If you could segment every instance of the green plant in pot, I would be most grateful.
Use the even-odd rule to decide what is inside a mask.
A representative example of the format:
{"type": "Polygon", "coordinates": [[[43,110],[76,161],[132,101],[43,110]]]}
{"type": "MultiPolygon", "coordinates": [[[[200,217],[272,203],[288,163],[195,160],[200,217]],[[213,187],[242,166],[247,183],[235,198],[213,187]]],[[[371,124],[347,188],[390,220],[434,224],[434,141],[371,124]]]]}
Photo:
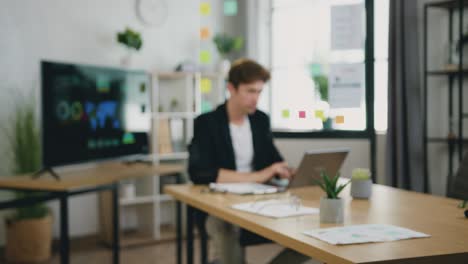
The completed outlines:
{"type": "Polygon", "coordinates": [[[239,51],[243,48],[244,44],[244,38],[240,36],[233,37],[225,33],[218,33],[213,37],[213,42],[214,42],[218,52],[222,59],[219,65],[219,71],[224,74],[228,73],[230,66],[230,62],[228,58],[233,53],[239,51]]]}
{"type": "MultiPolygon", "coordinates": [[[[51,255],[52,229],[52,218],[50,212],[44,203],[38,203],[31,206],[19,208],[6,220],[7,230],[7,242],[5,250],[5,256],[9,262],[40,262],[49,259],[51,255]]],[[[15,109],[8,123],[4,127],[4,133],[8,141],[8,152],[14,175],[18,177],[25,177],[29,173],[36,171],[40,168],[40,143],[39,130],[36,122],[35,113],[35,108],[33,103],[17,100],[15,109]]],[[[16,198],[22,198],[41,195],[40,193],[15,192],[16,198]]]]}
{"type": "Polygon", "coordinates": [[[340,177],[338,172],[334,177],[330,177],[325,171],[321,171],[320,175],[321,179],[315,181],[318,185],[326,194],[326,196],[320,198],[320,221],[324,223],[343,223],[344,219],[344,205],[343,201],[339,196],[340,192],[351,182],[349,181],[344,184],[339,184],[338,180],[340,177]]]}
{"type": "Polygon", "coordinates": [[[142,38],[140,33],[133,30],[127,27],[124,31],[120,32],[118,32],[116,36],[117,42],[125,46],[126,47],[128,52],[126,56],[122,58],[121,63],[124,66],[129,66],[131,57],[132,51],[139,51],[141,48],[143,44],[142,38]]]}

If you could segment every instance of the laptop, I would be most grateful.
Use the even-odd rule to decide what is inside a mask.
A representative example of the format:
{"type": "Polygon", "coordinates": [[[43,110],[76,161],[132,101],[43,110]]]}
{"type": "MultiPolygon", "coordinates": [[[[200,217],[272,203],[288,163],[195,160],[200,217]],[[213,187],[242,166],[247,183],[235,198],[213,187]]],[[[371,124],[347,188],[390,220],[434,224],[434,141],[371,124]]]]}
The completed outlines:
{"type": "Polygon", "coordinates": [[[312,185],[316,185],[315,180],[320,180],[320,172],[325,171],[329,176],[334,177],[340,169],[349,152],[349,149],[322,149],[320,150],[309,151],[305,152],[301,162],[293,179],[289,183],[287,187],[289,188],[296,187],[300,187],[312,185]]]}
{"type": "Polygon", "coordinates": [[[315,185],[314,179],[320,179],[320,173],[323,169],[331,176],[335,176],[341,167],[349,151],[348,149],[323,149],[321,150],[307,151],[304,155],[295,176],[291,181],[275,180],[270,181],[269,184],[249,183],[211,183],[209,187],[211,191],[238,194],[268,194],[285,191],[288,188],[315,185]]]}

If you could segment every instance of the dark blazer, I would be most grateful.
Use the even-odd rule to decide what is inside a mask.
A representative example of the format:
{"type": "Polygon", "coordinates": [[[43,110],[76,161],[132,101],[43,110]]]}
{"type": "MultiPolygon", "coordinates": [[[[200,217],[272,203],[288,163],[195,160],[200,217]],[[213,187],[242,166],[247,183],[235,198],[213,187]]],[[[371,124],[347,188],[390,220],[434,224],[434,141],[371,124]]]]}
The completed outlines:
{"type": "MultiPolygon", "coordinates": [[[[195,119],[194,126],[194,135],[191,143],[189,147],[189,174],[192,181],[197,184],[207,184],[212,182],[216,182],[218,175],[218,170],[222,168],[225,169],[236,170],[235,157],[231,139],[226,104],[224,103],[211,112],[201,115],[195,119]]],[[[263,112],[258,110],[249,116],[252,133],[254,154],[253,165],[253,169],[257,171],[265,168],[276,162],[283,161],[283,159],[274,145],[271,131],[269,117],[263,112]]]]}

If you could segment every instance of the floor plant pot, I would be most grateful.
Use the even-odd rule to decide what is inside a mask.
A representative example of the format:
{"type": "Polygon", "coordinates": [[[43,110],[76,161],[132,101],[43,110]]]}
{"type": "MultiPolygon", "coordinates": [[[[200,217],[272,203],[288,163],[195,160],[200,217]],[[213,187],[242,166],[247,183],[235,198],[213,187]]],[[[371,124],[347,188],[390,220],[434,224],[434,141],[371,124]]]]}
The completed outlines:
{"type": "Polygon", "coordinates": [[[342,199],[329,199],[323,196],[320,200],[320,222],[323,223],[343,223],[344,221],[344,203],[342,199]]]}
{"type": "Polygon", "coordinates": [[[5,251],[5,256],[8,263],[37,263],[49,260],[51,256],[52,232],[52,217],[50,213],[46,217],[35,219],[28,219],[15,221],[9,220],[6,221],[7,233],[7,239],[5,251]]]}
{"type": "Polygon", "coordinates": [[[370,179],[366,180],[352,180],[351,185],[351,195],[353,198],[364,199],[368,199],[372,194],[372,181],[373,180],[370,179]]]}

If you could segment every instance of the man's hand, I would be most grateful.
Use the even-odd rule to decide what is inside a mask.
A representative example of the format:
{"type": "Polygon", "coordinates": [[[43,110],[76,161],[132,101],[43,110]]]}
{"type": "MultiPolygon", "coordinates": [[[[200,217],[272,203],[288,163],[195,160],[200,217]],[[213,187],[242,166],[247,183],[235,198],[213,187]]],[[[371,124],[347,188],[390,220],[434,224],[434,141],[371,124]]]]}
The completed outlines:
{"type": "Polygon", "coordinates": [[[293,175],[292,171],[288,168],[288,166],[286,162],[277,162],[262,170],[258,172],[259,178],[258,182],[265,182],[269,180],[275,176],[279,176],[281,178],[290,179],[293,175]]]}

